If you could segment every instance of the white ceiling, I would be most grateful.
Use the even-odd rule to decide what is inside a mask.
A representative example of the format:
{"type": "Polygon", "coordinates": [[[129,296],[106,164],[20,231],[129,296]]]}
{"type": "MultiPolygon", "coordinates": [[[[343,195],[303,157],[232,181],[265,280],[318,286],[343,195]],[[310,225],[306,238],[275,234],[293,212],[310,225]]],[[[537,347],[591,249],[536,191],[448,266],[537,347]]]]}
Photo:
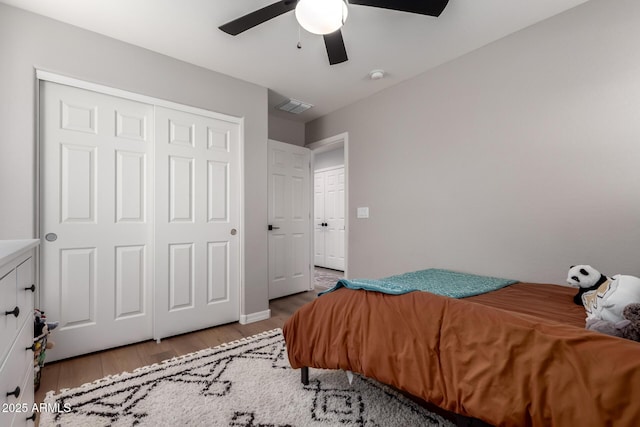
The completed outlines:
{"type": "Polygon", "coordinates": [[[269,88],[270,113],[284,118],[305,122],[326,114],[416,75],[514,32],[587,1],[583,0],[451,0],[439,18],[356,5],[350,5],[348,20],[342,30],[349,61],[333,66],[329,65],[322,37],[300,30],[302,49],[296,49],[299,29],[292,11],[234,37],[219,31],[218,26],[276,1],[274,0],[0,0],[4,3],[43,15],[191,63],[269,88]],[[287,97],[295,98],[315,106],[300,115],[278,112],[271,107],[287,97]],[[382,80],[369,80],[368,75],[372,69],[384,69],[388,75],[382,80]]]}

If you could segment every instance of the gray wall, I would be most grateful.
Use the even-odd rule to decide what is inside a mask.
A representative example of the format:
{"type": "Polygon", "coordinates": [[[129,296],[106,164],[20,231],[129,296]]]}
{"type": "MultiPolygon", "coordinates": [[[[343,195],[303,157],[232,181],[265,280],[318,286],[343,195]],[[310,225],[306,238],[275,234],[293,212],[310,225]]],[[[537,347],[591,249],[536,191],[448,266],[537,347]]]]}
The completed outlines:
{"type": "Polygon", "coordinates": [[[304,146],[305,138],[305,127],[304,123],[297,122],[281,118],[274,115],[268,115],[268,138],[278,141],[300,146],[304,146]]]}
{"type": "Polygon", "coordinates": [[[349,204],[350,208],[349,265],[350,277],[376,277],[429,267],[441,267],[539,282],[564,283],[569,265],[587,263],[607,274],[619,273],[640,275],[640,54],[640,3],[636,0],[594,0],[512,35],[369,98],[307,124],[306,143],[349,131],[349,204]],[[357,206],[370,206],[370,220],[354,218],[357,206]]]}
{"type": "Polygon", "coordinates": [[[245,230],[241,230],[245,239],[245,298],[242,312],[246,314],[268,310],[267,259],[267,238],[264,226],[267,215],[266,171],[267,111],[267,89],[216,73],[68,25],[0,4],[0,127],[2,134],[0,145],[0,239],[25,238],[34,237],[35,195],[35,121],[36,103],[34,67],[109,86],[197,107],[245,118],[245,230]]]}

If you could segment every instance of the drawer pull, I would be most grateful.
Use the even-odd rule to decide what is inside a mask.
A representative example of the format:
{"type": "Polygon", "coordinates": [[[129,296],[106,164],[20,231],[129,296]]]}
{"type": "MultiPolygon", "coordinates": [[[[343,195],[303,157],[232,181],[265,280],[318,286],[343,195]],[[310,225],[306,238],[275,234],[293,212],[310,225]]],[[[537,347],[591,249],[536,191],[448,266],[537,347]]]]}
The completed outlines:
{"type": "Polygon", "coordinates": [[[25,291],[28,291],[35,292],[35,284],[33,284],[29,287],[24,288],[25,291]]]}
{"type": "Polygon", "coordinates": [[[19,386],[17,386],[14,391],[6,393],[6,396],[10,396],[12,395],[16,398],[18,398],[20,395],[21,390],[19,386]]]}
{"type": "Polygon", "coordinates": [[[32,416],[26,418],[27,421],[34,421],[35,423],[36,416],[35,412],[34,414],[33,412],[32,416]]]}
{"type": "Polygon", "coordinates": [[[5,311],[5,315],[8,315],[12,314],[17,318],[19,316],[20,310],[18,306],[17,306],[11,311],[5,311]]]}

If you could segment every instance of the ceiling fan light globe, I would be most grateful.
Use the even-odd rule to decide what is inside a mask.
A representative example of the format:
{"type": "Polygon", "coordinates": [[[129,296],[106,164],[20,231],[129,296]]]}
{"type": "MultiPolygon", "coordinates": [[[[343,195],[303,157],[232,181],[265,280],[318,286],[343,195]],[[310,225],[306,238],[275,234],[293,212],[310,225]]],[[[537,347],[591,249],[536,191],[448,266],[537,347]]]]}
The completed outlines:
{"type": "Polygon", "coordinates": [[[300,25],[306,30],[312,33],[322,35],[332,33],[340,29],[346,20],[348,12],[347,4],[345,0],[300,0],[295,9],[295,16],[300,25]]]}

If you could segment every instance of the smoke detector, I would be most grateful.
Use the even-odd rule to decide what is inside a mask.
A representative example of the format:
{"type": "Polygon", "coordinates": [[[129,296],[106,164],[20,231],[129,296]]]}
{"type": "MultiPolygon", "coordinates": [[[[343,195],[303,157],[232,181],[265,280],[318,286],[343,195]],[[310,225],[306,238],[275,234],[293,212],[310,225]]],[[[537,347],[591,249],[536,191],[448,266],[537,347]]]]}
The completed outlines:
{"type": "Polygon", "coordinates": [[[385,74],[384,70],[378,69],[374,70],[372,70],[369,74],[370,79],[372,80],[376,80],[381,79],[383,78],[385,74]]]}
{"type": "Polygon", "coordinates": [[[284,111],[294,114],[299,114],[314,106],[313,105],[297,100],[293,99],[289,99],[275,106],[275,108],[284,111]]]}

